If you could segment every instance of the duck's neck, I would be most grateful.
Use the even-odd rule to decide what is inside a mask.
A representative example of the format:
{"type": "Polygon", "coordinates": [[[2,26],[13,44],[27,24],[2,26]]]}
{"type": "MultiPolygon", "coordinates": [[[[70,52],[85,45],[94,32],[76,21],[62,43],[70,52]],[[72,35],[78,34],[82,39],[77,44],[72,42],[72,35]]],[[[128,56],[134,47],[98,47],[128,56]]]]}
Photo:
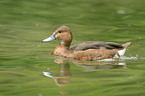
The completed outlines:
{"type": "Polygon", "coordinates": [[[68,48],[70,47],[71,41],[67,42],[69,41],[66,42],[62,40],[59,46],[63,47],[68,48]]]}
{"type": "Polygon", "coordinates": [[[54,55],[67,56],[68,56],[69,52],[70,45],[71,41],[70,42],[66,42],[62,41],[61,42],[55,49],[53,53],[54,55]]]}

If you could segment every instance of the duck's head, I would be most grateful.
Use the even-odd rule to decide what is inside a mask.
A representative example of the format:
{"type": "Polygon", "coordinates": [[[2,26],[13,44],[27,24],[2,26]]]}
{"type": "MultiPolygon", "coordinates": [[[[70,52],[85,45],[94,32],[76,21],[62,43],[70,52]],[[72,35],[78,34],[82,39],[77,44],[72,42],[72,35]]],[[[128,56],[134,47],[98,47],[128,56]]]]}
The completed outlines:
{"type": "Polygon", "coordinates": [[[61,43],[67,44],[69,46],[72,40],[72,34],[70,28],[69,28],[66,26],[62,26],[57,29],[55,31],[49,38],[43,40],[42,42],[46,42],[54,40],[58,40],[62,42],[61,43]]]}

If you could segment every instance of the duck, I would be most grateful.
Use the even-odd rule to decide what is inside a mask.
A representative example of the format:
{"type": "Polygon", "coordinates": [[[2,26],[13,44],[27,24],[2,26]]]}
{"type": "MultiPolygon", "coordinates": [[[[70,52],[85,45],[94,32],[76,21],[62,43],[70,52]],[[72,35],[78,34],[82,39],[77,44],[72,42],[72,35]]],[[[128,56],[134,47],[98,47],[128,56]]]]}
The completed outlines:
{"type": "Polygon", "coordinates": [[[54,49],[53,54],[53,55],[60,56],[68,58],[73,59],[84,61],[91,61],[100,59],[115,58],[119,58],[119,57],[124,55],[127,47],[128,46],[132,43],[130,42],[128,42],[124,44],[120,44],[112,42],[96,41],[90,41],[77,44],[74,45],[70,47],[71,41],[72,43],[72,37],[73,39],[72,33],[69,27],[68,27],[64,25],[55,30],[54,32],[50,37],[43,40],[42,41],[43,43],[46,42],[54,40],[56,40],[60,41],[60,44],[54,49]]]}

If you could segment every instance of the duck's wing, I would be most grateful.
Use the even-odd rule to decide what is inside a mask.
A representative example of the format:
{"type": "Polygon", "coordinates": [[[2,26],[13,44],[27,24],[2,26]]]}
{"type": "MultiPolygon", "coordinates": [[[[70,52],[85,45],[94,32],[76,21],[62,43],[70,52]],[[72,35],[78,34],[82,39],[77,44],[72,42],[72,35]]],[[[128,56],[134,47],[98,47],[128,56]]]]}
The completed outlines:
{"type": "Polygon", "coordinates": [[[109,50],[114,49],[119,49],[124,48],[121,44],[110,42],[96,41],[87,41],[89,42],[85,42],[77,44],[71,47],[70,50],[80,51],[84,51],[90,49],[99,49],[101,47],[105,47],[107,49],[111,49],[109,50]]]}

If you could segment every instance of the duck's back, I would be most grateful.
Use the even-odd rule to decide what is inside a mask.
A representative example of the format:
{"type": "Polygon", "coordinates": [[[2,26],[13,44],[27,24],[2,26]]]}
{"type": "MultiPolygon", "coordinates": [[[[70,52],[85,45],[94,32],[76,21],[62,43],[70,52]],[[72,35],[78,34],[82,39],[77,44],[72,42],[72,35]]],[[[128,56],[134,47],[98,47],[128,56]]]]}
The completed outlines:
{"type": "Polygon", "coordinates": [[[87,41],[89,42],[85,42],[77,44],[71,47],[70,50],[72,52],[74,52],[73,55],[70,56],[74,59],[81,60],[91,60],[100,59],[107,58],[111,58],[116,54],[118,54],[118,51],[124,49],[126,47],[128,47],[117,43],[110,42],[96,41],[87,41]]]}
{"type": "Polygon", "coordinates": [[[71,47],[70,50],[80,51],[84,51],[90,49],[100,49],[100,47],[104,47],[104,48],[112,50],[113,49],[119,49],[124,48],[121,44],[110,42],[96,41],[87,41],[89,42],[85,42],[77,44],[71,47]]]}

